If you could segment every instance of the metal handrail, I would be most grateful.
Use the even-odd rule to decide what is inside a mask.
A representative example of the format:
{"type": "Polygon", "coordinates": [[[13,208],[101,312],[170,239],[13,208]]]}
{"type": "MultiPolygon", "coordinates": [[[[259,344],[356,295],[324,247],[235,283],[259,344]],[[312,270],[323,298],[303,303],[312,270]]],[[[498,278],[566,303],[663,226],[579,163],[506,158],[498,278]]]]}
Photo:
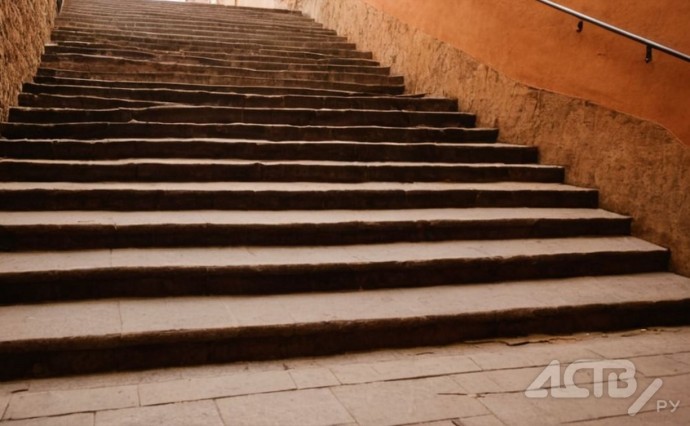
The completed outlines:
{"type": "Polygon", "coordinates": [[[654,49],[690,63],[690,56],[656,42],[637,35],[599,20],[549,0],[537,0],[538,2],[580,19],[577,32],[581,32],[583,28],[583,22],[588,22],[612,32],[642,44],[646,45],[646,52],[645,61],[648,63],[652,61],[652,53],[654,49]]]}

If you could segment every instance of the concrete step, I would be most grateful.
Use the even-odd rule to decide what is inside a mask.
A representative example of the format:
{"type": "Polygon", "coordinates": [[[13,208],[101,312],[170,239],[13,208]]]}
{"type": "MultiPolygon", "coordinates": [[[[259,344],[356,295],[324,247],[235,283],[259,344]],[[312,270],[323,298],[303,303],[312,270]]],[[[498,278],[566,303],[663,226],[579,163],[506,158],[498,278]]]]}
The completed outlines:
{"type": "MultiPolygon", "coordinates": [[[[34,83],[25,83],[22,89],[29,93],[38,90],[42,93],[79,93],[86,87],[103,89],[120,88],[140,90],[145,89],[163,89],[181,91],[196,91],[220,93],[275,95],[336,96],[383,96],[380,94],[330,89],[302,87],[254,86],[249,85],[243,86],[196,84],[192,84],[158,81],[126,81],[80,78],[68,78],[41,76],[34,76],[34,83]]],[[[407,96],[413,98],[419,96],[407,96]]]]}
{"type": "Polygon", "coordinates": [[[267,95],[250,95],[238,93],[230,93],[161,89],[134,89],[118,88],[59,86],[48,87],[31,84],[31,87],[19,96],[19,105],[24,107],[39,108],[62,108],[107,109],[119,106],[154,106],[154,104],[178,104],[202,106],[201,105],[243,108],[297,108],[343,110],[341,109],[445,112],[457,112],[457,101],[449,99],[429,98],[354,96],[267,95]],[[60,94],[49,94],[45,92],[51,92],[60,94]]]}
{"type": "Polygon", "coordinates": [[[46,48],[46,53],[68,53],[106,55],[110,55],[114,52],[125,57],[140,58],[147,58],[169,56],[181,57],[182,62],[195,60],[204,63],[211,63],[215,61],[253,61],[268,64],[298,64],[356,66],[374,68],[382,68],[379,63],[370,59],[346,58],[270,49],[262,49],[250,51],[206,51],[198,49],[194,52],[179,49],[150,46],[142,46],[123,43],[107,42],[92,43],[75,41],[63,41],[58,44],[49,44],[46,48]]]}
{"type": "Polygon", "coordinates": [[[224,139],[120,139],[86,140],[53,139],[43,140],[18,140],[8,141],[0,139],[0,156],[8,158],[106,160],[138,158],[192,158],[215,159],[290,160],[331,160],[367,162],[376,161],[463,163],[500,163],[513,164],[536,163],[538,155],[537,148],[517,145],[476,143],[454,144],[432,143],[402,143],[334,141],[311,142],[297,141],[283,141],[279,142],[224,139]]]}
{"type": "Polygon", "coordinates": [[[101,249],[106,248],[258,246],[312,246],[355,244],[460,240],[555,238],[583,236],[624,236],[630,233],[630,218],[595,209],[479,208],[455,209],[364,210],[288,211],[213,211],[137,212],[90,211],[40,212],[0,212],[0,221],[3,225],[0,235],[0,251],[101,249]]]}
{"type": "Polygon", "coordinates": [[[129,182],[202,182],[227,181],[256,182],[464,182],[563,182],[564,172],[561,167],[534,165],[422,163],[317,161],[274,161],[175,159],[138,159],[95,161],[63,160],[34,160],[0,159],[0,181],[30,181],[93,182],[106,181],[129,182]]]}
{"type": "Polygon", "coordinates": [[[15,107],[10,110],[9,121],[16,123],[77,123],[102,122],[115,123],[140,122],[163,123],[224,123],[228,124],[237,123],[277,125],[283,124],[301,126],[371,126],[394,127],[433,127],[444,128],[459,127],[470,128],[475,126],[476,117],[472,114],[453,112],[439,112],[393,111],[346,109],[262,108],[204,106],[190,106],[168,105],[140,108],[90,109],[64,109],[15,107]]]}
{"type": "MultiPolygon", "coordinates": [[[[404,85],[393,82],[384,84],[380,83],[364,83],[344,81],[334,81],[309,79],[307,75],[302,79],[283,77],[280,72],[275,72],[275,75],[263,77],[259,76],[255,77],[249,73],[243,72],[236,75],[211,75],[202,73],[198,74],[171,71],[161,72],[131,72],[126,69],[122,72],[112,71],[98,71],[92,72],[56,69],[40,67],[37,72],[37,77],[53,77],[75,79],[91,79],[130,82],[152,82],[175,83],[198,85],[227,86],[253,86],[276,87],[303,88],[321,90],[331,90],[392,95],[399,95],[405,92],[404,85]]],[[[35,81],[40,82],[35,77],[35,81]]]]}
{"type": "Polygon", "coordinates": [[[416,347],[537,333],[550,334],[615,330],[684,324],[690,307],[690,279],[667,273],[508,282],[484,285],[442,286],[425,288],[249,297],[230,296],[111,300],[0,307],[2,338],[0,344],[1,380],[10,379],[215,363],[243,360],[277,359],[300,356],[313,356],[389,347],[416,347]]]}
{"type": "Polygon", "coordinates": [[[240,138],[270,140],[293,140],[316,141],[330,140],[384,142],[388,141],[405,142],[492,142],[496,140],[498,133],[496,129],[451,127],[445,128],[417,127],[349,126],[312,126],[245,124],[217,124],[134,122],[124,123],[89,122],[81,123],[39,124],[17,123],[0,123],[0,135],[8,139],[38,139],[53,138],[92,139],[117,138],[240,138]]]}
{"type": "MultiPolygon", "coordinates": [[[[625,274],[666,271],[669,255],[665,249],[632,237],[571,238],[382,243],[359,245],[206,247],[177,248],[142,248],[0,253],[0,304],[34,303],[56,300],[98,299],[116,297],[167,297],[187,295],[270,294],[317,291],[367,290],[377,288],[395,288],[552,278],[625,274]]],[[[293,324],[289,316],[283,320],[293,324]]]]}
{"type": "Polygon", "coordinates": [[[51,68],[76,69],[76,65],[100,61],[102,65],[114,62],[126,64],[130,66],[164,66],[169,68],[172,64],[181,69],[200,66],[211,67],[211,72],[216,72],[224,68],[237,69],[248,69],[262,71],[281,71],[339,72],[346,74],[363,74],[383,76],[389,76],[389,67],[366,65],[345,65],[322,63],[315,61],[305,62],[295,58],[295,63],[284,57],[274,57],[254,55],[254,57],[247,55],[243,58],[224,57],[220,58],[197,56],[181,55],[170,52],[152,52],[116,49],[92,49],[76,48],[53,46],[42,57],[42,64],[52,64],[51,68]]]}
{"type": "Polygon", "coordinates": [[[354,183],[209,182],[199,183],[124,183],[2,182],[0,186],[0,210],[7,211],[29,210],[179,210],[224,209],[275,210],[389,209],[467,207],[562,207],[597,208],[597,194],[595,190],[579,188],[561,184],[505,182],[497,183],[390,183],[378,182],[354,183]]]}

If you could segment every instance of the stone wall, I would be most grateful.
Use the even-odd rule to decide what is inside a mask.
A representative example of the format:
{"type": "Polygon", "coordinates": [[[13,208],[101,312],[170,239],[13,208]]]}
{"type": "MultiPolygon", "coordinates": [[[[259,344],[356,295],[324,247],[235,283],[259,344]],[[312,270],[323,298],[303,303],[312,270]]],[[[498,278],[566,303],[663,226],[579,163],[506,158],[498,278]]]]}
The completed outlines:
{"type": "Polygon", "coordinates": [[[672,250],[672,270],[690,277],[690,148],[661,126],[596,105],[586,100],[573,98],[526,86],[479,62],[465,53],[401,22],[360,0],[284,0],[294,8],[298,8],[319,22],[347,37],[362,49],[372,51],[377,59],[405,77],[409,92],[420,92],[459,98],[461,109],[478,114],[479,125],[499,127],[504,142],[539,146],[542,163],[567,166],[567,183],[600,189],[600,199],[602,208],[633,216],[633,234],[672,250]]]}
{"type": "Polygon", "coordinates": [[[23,82],[30,80],[37,70],[44,44],[49,38],[57,11],[57,0],[0,0],[0,120],[5,120],[10,106],[15,105],[23,82]]]}

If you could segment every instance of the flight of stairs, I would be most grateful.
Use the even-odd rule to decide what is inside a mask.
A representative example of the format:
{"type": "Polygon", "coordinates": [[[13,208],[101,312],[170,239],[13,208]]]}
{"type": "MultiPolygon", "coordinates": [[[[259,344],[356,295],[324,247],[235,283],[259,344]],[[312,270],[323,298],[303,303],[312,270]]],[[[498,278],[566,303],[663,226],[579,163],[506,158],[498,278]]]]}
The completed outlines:
{"type": "Polygon", "coordinates": [[[19,104],[0,130],[0,379],[323,354],[391,346],[416,346],[530,333],[555,333],[688,323],[690,280],[667,272],[668,251],[630,236],[630,218],[597,209],[597,191],[563,184],[563,168],[538,164],[536,148],[497,142],[497,129],[475,127],[475,116],[459,112],[456,100],[405,94],[403,80],[335,33],[294,12],[137,0],[70,0],[61,14],[34,81],[24,85],[19,104]]]}

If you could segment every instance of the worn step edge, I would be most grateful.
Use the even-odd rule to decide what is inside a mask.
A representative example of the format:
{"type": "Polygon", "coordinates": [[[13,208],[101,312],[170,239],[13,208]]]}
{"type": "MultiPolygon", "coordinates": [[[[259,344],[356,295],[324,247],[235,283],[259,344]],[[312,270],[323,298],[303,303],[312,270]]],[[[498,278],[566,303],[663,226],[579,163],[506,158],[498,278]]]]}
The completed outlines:
{"type": "MultiPolygon", "coordinates": [[[[595,330],[608,331],[645,327],[683,325],[688,323],[687,313],[690,308],[690,283],[669,274],[649,274],[640,276],[602,277],[592,286],[580,279],[551,280],[499,284],[492,286],[503,294],[510,292],[513,300],[531,300],[535,292],[552,297],[555,303],[506,303],[504,299],[489,303],[480,295],[470,296],[464,288],[437,287],[421,294],[418,290],[334,295],[315,295],[301,303],[284,303],[309,312],[305,307],[324,306],[367,306],[376,303],[372,310],[397,304],[406,308],[404,312],[395,311],[391,314],[361,316],[329,313],[328,319],[318,320],[319,316],[296,322],[181,330],[121,331],[106,335],[100,334],[7,340],[0,345],[3,380],[48,376],[192,365],[244,360],[275,359],[302,356],[313,356],[390,347],[412,347],[447,344],[462,341],[536,334],[563,334],[595,330]],[[460,307],[448,310],[449,303],[439,304],[445,309],[432,309],[419,302],[433,291],[435,299],[457,300],[460,307]],[[573,294],[572,290],[599,295],[598,300],[573,294]],[[462,307],[472,303],[486,307],[463,311],[462,307]],[[653,300],[647,296],[650,287],[657,292],[653,300]],[[611,295],[611,288],[616,290],[615,297],[611,295]]],[[[79,303],[55,307],[62,312],[78,312],[79,303]]],[[[260,299],[253,299],[258,309],[267,309],[260,299]]],[[[168,299],[166,307],[174,312],[175,301],[168,299]]],[[[266,299],[275,307],[282,298],[266,299]]],[[[228,301],[228,310],[232,308],[239,300],[228,301]]],[[[29,314],[33,307],[18,307],[13,309],[26,309],[29,314]]],[[[122,302],[134,306],[141,301],[122,302]]]]}
{"type": "MultiPolygon", "coordinates": [[[[176,217],[186,212],[174,212],[172,217],[162,218],[164,212],[155,212],[136,221],[127,219],[127,212],[122,220],[105,221],[97,217],[90,219],[85,212],[65,212],[74,222],[51,222],[48,218],[12,223],[10,215],[18,214],[25,218],[35,217],[35,212],[1,213],[0,250],[12,252],[34,250],[62,250],[116,248],[232,246],[239,245],[276,246],[364,244],[370,243],[497,239],[558,238],[582,236],[621,236],[630,234],[631,218],[608,215],[575,215],[571,217],[536,213],[531,217],[507,214],[501,217],[483,219],[462,217],[462,212],[434,217],[417,217],[417,210],[403,211],[400,218],[381,218],[376,211],[365,211],[359,218],[319,221],[319,216],[309,212],[291,212],[300,214],[295,221],[285,218],[290,212],[280,212],[280,220],[261,222],[248,218],[244,221],[227,222],[219,220],[220,212],[214,212],[209,219],[203,220],[204,212],[187,212],[193,214],[196,221],[176,221],[176,217]]],[[[253,217],[271,212],[246,212],[253,217]]],[[[114,211],[101,216],[119,217],[114,211]]],[[[327,217],[340,213],[325,211],[327,217]]]]}

